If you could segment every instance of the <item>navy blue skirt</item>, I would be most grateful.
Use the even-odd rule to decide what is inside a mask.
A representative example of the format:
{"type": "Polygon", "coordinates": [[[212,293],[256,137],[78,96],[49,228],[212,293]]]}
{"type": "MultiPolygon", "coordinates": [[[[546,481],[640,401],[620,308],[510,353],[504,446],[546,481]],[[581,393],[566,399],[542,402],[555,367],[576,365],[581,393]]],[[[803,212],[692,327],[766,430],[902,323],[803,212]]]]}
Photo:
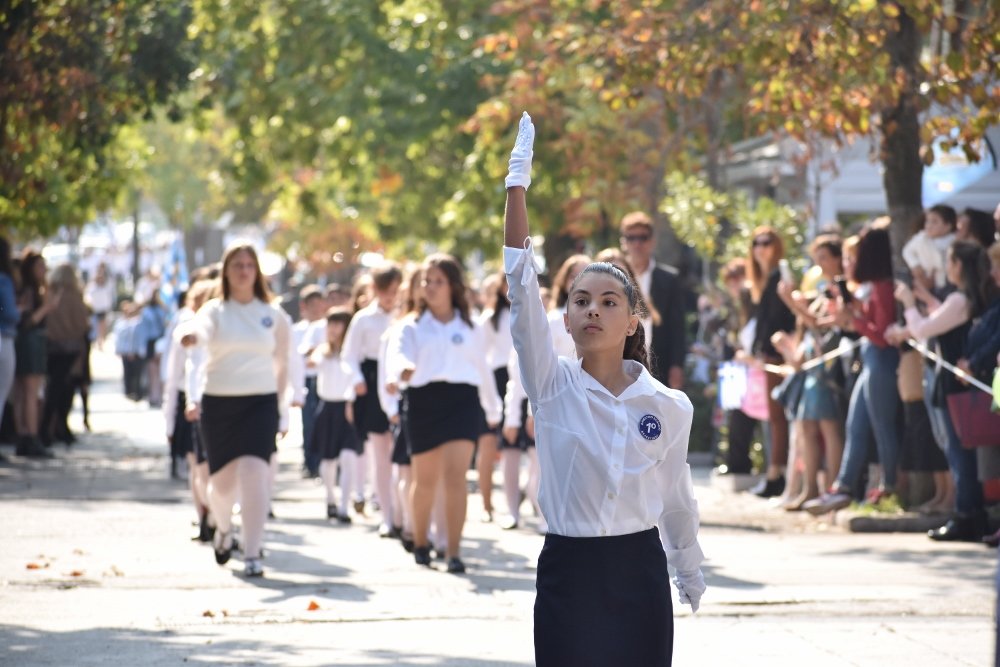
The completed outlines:
{"type": "Polygon", "coordinates": [[[408,392],[408,410],[404,426],[411,455],[425,453],[447,442],[458,440],[476,441],[482,431],[482,418],[477,386],[442,382],[434,382],[420,387],[409,387],[408,392]]]}
{"type": "Polygon", "coordinates": [[[362,441],[366,440],[370,433],[384,434],[390,430],[387,416],[382,409],[378,394],[378,370],[377,361],[373,359],[367,359],[361,362],[361,371],[364,378],[367,390],[365,395],[357,397],[354,404],[354,423],[358,436],[362,441]]]}
{"type": "Polygon", "coordinates": [[[202,398],[202,413],[200,423],[201,434],[208,459],[210,474],[214,474],[228,463],[242,456],[254,456],[268,463],[271,455],[276,451],[276,438],[279,419],[277,395],[272,393],[263,395],[222,396],[205,394],[202,398]]]}
{"type": "Polygon", "coordinates": [[[321,400],[316,413],[314,424],[311,434],[310,451],[317,459],[326,460],[338,459],[342,451],[349,450],[361,454],[363,449],[363,442],[359,437],[353,425],[347,421],[346,414],[347,401],[329,401],[321,400]]]}
{"type": "Polygon", "coordinates": [[[536,666],[541,667],[627,665],[631,667],[670,666],[672,658],[673,632],[672,605],[666,559],[656,527],[642,532],[614,537],[577,538],[547,534],[538,563],[534,612],[534,637],[536,666]]]}

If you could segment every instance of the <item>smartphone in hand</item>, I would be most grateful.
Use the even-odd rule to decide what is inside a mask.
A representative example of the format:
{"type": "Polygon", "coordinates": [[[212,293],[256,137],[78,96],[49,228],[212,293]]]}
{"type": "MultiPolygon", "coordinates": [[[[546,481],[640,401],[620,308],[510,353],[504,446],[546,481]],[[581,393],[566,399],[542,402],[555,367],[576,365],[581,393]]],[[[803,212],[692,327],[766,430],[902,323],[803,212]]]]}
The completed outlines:
{"type": "Polygon", "coordinates": [[[847,285],[847,279],[843,276],[837,276],[835,280],[841,296],[845,304],[849,303],[853,300],[853,296],[850,291],[847,285]]]}

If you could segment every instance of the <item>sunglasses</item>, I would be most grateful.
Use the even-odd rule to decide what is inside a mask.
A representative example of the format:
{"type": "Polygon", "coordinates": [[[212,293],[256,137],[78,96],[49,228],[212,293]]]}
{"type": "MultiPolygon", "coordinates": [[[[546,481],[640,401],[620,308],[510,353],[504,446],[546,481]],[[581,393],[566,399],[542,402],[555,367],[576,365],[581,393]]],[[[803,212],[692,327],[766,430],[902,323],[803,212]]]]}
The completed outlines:
{"type": "Polygon", "coordinates": [[[752,242],[753,247],[759,247],[761,246],[765,247],[769,246],[773,243],[773,239],[770,237],[762,237],[757,239],[752,242]]]}
{"type": "Polygon", "coordinates": [[[651,239],[651,235],[626,235],[622,237],[626,243],[643,243],[647,242],[651,239]]]}

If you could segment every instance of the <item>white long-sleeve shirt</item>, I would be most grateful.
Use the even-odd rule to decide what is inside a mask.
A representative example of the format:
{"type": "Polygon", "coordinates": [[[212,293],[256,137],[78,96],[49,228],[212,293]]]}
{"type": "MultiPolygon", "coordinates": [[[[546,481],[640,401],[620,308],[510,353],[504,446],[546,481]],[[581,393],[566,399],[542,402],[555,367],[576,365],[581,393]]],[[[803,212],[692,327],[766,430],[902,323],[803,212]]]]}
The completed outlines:
{"type": "Polygon", "coordinates": [[[962,292],[956,291],[949,294],[940,305],[926,316],[922,315],[916,307],[905,309],[904,315],[908,331],[915,337],[921,340],[926,340],[943,334],[967,322],[969,318],[969,305],[966,297],[962,292]]]}
{"type": "Polygon", "coordinates": [[[486,345],[486,363],[490,369],[506,368],[513,346],[510,330],[510,316],[509,309],[505,308],[499,315],[496,328],[494,328],[492,320],[493,312],[490,308],[477,317],[477,323],[482,329],[486,345]]]}
{"type": "Polygon", "coordinates": [[[343,355],[346,361],[360,374],[360,364],[366,360],[378,360],[380,340],[384,332],[388,329],[392,322],[392,313],[381,308],[376,298],[364,308],[358,311],[353,317],[346,333],[343,349],[343,355]]]}
{"type": "Polygon", "coordinates": [[[398,373],[398,363],[393,363],[389,356],[390,350],[398,348],[398,338],[401,332],[402,320],[395,320],[381,337],[379,355],[377,359],[378,365],[378,397],[383,411],[389,419],[399,414],[399,393],[392,394],[388,393],[388,386],[391,382],[398,387],[401,383],[398,373]]]}
{"type": "Polygon", "coordinates": [[[502,406],[492,370],[487,366],[485,358],[486,345],[481,327],[473,323],[471,327],[463,321],[457,312],[449,322],[440,322],[428,310],[416,318],[410,318],[403,321],[397,346],[390,354],[395,358],[393,371],[414,370],[409,380],[409,387],[422,387],[434,382],[445,382],[455,384],[466,384],[478,387],[480,402],[487,417],[487,422],[492,424],[500,422],[502,406]]]}
{"type": "MultiPolygon", "coordinates": [[[[176,409],[177,411],[178,391],[185,391],[185,367],[188,353],[175,337],[168,333],[168,349],[165,357],[163,379],[164,383],[162,409],[165,421],[166,435],[170,438],[174,432],[176,409]]],[[[190,308],[184,307],[177,312],[171,331],[178,325],[194,317],[194,313],[190,308]]]]}
{"type": "Polygon", "coordinates": [[[344,359],[341,354],[326,355],[321,346],[312,352],[309,359],[315,366],[317,381],[317,395],[321,400],[329,402],[341,402],[352,401],[356,398],[355,387],[362,379],[360,375],[354,373],[351,367],[344,359]]]}
{"type": "Polygon", "coordinates": [[[534,410],[536,444],[541,472],[539,503],[551,533],[574,537],[594,537],[630,534],[658,526],[667,560],[682,574],[697,572],[704,556],[697,540],[699,521],[689,467],[686,461],[693,409],[688,397],[657,382],[640,363],[624,359],[623,368],[635,381],[616,397],[584,370],[580,362],[556,355],[539,290],[532,251],[504,247],[504,260],[512,304],[511,327],[525,389],[534,410]]]}

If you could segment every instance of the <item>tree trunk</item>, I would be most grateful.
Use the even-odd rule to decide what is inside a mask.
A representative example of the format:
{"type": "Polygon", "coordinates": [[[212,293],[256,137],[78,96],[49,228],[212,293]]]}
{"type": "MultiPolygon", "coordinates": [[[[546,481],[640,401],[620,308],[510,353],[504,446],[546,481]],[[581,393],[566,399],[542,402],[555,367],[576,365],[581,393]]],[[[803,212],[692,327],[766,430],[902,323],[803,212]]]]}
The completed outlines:
{"type": "Polygon", "coordinates": [[[920,40],[917,28],[911,17],[904,13],[899,16],[898,30],[889,34],[885,45],[895,69],[905,71],[906,83],[894,105],[882,109],[882,138],[881,157],[884,168],[883,182],[886,193],[888,212],[891,219],[890,235],[893,244],[894,260],[897,271],[904,269],[900,253],[903,245],[912,232],[914,224],[922,211],[922,183],[923,165],[920,155],[920,125],[918,103],[918,63],[920,40]]]}

